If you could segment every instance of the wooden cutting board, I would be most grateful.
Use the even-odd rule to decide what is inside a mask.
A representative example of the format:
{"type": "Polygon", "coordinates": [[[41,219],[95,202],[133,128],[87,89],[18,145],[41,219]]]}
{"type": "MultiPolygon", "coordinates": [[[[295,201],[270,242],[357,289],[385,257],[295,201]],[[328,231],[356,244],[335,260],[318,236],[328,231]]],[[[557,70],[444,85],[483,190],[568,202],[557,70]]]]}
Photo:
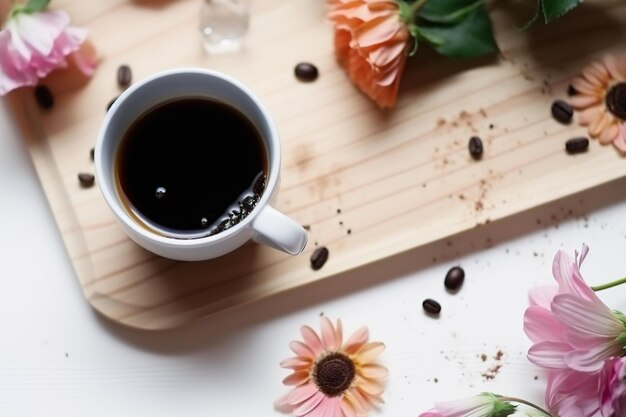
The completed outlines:
{"type": "Polygon", "coordinates": [[[571,156],[564,152],[564,140],[586,132],[575,124],[564,126],[550,118],[550,103],[557,98],[564,98],[568,83],[590,60],[619,49],[626,40],[626,4],[619,0],[588,3],[554,24],[527,32],[517,30],[519,11],[492,10],[496,34],[503,51],[499,57],[469,61],[447,60],[423,49],[406,70],[397,107],[390,111],[380,111],[353,87],[333,57],[332,28],[325,19],[324,0],[251,0],[251,26],[242,53],[209,57],[202,49],[198,27],[201,0],[55,0],[52,6],[69,11],[74,25],[86,27],[102,59],[96,73],[87,85],[70,92],[57,92],[57,104],[49,113],[38,110],[32,99],[32,90],[23,90],[10,99],[21,122],[28,146],[86,298],[97,311],[119,323],[143,329],[166,329],[220,311],[326,278],[481,225],[626,175],[626,161],[611,147],[601,147],[594,141],[586,154],[571,156]],[[81,189],[76,173],[94,171],[89,157],[108,102],[119,93],[115,73],[120,64],[130,64],[136,80],[170,67],[195,66],[220,70],[238,78],[256,92],[275,118],[284,147],[282,181],[277,207],[310,228],[309,245],[303,254],[294,257],[251,243],[220,259],[196,263],[175,262],[151,255],[129,240],[112,216],[97,188],[81,189]],[[294,65],[305,60],[319,66],[320,78],[311,84],[297,81],[293,75],[294,65]],[[309,255],[320,244],[331,250],[327,264],[319,272],[310,269],[309,255]],[[482,137],[486,148],[483,159],[475,162],[468,154],[467,143],[472,134],[482,137]]]}

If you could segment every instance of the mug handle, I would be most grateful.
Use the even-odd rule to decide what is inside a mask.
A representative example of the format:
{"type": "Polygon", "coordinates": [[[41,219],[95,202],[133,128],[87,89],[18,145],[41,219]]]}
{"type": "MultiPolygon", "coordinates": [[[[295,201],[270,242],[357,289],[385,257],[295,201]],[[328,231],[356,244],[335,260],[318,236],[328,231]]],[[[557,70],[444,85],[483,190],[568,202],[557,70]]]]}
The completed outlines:
{"type": "Polygon", "coordinates": [[[257,215],[252,224],[253,234],[252,239],[260,244],[264,244],[292,255],[297,255],[303,251],[307,243],[308,238],[307,233],[298,223],[289,217],[270,206],[266,204],[257,215]]]}

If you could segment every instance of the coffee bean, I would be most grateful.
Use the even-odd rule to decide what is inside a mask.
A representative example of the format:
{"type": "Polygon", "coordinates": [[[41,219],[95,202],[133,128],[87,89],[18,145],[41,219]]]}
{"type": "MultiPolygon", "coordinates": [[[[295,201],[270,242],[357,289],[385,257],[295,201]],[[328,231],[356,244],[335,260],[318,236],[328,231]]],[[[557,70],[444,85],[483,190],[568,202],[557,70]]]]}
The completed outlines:
{"type": "Polygon", "coordinates": [[[319,73],[317,67],[310,63],[303,62],[296,65],[294,72],[297,78],[302,81],[313,81],[317,78],[319,73]]]}
{"type": "Polygon", "coordinates": [[[476,136],[472,136],[474,137],[471,137],[468,143],[468,147],[469,151],[470,154],[473,159],[477,160],[481,158],[483,153],[483,145],[482,140],[478,137],[476,136]]]}
{"type": "Polygon", "coordinates": [[[95,177],[93,174],[87,173],[80,173],[78,174],[78,178],[80,185],[84,188],[88,188],[94,185],[95,181],[95,177]]]}
{"type": "Polygon", "coordinates": [[[562,100],[557,100],[552,103],[551,110],[552,115],[554,119],[563,124],[567,124],[571,122],[573,114],[573,110],[572,106],[568,103],[562,100]]]}
{"type": "Polygon", "coordinates": [[[423,308],[426,312],[430,314],[437,315],[440,313],[441,309],[441,305],[436,301],[432,299],[425,299],[422,304],[423,308]]]}
{"type": "Polygon", "coordinates": [[[573,96],[579,94],[579,93],[573,85],[569,84],[567,90],[567,95],[569,96],[573,96]]]}
{"type": "Polygon", "coordinates": [[[567,153],[572,154],[586,152],[589,146],[589,139],[585,137],[576,137],[578,138],[573,138],[566,141],[565,146],[567,153]]]}
{"type": "Polygon", "coordinates": [[[51,109],[54,105],[54,98],[50,90],[46,86],[40,85],[35,88],[34,92],[35,98],[37,102],[40,107],[47,110],[51,109]]]}
{"type": "Polygon", "coordinates": [[[95,148],[91,148],[90,153],[90,158],[93,162],[95,155],[95,148]]]}
{"type": "Polygon", "coordinates": [[[108,104],[106,108],[107,112],[108,112],[115,102],[119,97],[114,97],[108,104]]]}
{"type": "Polygon", "coordinates": [[[313,270],[317,270],[321,269],[328,259],[329,255],[329,251],[325,246],[320,246],[314,250],[310,258],[311,267],[313,270]]]}
{"type": "Polygon", "coordinates": [[[444,280],[444,285],[447,289],[452,290],[456,290],[460,288],[464,281],[465,275],[464,270],[460,267],[454,265],[447,273],[444,280]]]}
{"type": "Polygon", "coordinates": [[[132,78],[132,73],[130,67],[127,65],[122,65],[118,68],[117,75],[117,81],[119,86],[122,87],[126,87],[131,84],[132,78]]]}

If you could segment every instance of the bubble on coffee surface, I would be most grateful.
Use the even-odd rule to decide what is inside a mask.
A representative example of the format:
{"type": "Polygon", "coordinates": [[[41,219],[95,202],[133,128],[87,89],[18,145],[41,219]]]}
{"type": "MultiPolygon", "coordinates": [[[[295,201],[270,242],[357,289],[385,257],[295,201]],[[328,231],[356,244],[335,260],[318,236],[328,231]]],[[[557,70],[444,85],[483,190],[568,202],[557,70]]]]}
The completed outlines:
{"type": "Polygon", "coordinates": [[[166,188],[161,186],[156,188],[155,195],[157,199],[162,199],[166,196],[167,192],[166,188]]]}

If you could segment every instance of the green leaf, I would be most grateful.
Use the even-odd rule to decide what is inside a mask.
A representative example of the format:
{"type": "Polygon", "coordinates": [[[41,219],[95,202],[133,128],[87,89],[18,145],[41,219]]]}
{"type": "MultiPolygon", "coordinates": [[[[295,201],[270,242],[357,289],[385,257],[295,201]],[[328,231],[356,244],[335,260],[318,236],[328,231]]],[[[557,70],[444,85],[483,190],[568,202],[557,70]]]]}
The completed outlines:
{"type": "Polygon", "coordinates": [[[425,3],[423,7],[419,10],[418,15],[420,18],[436,23],[455,23],[465,19],[469,14],[485,2],[482,0],[430,0],[425,3]]]}
{"type": "Polygon", "coordinates": [[[28,0],[28,1],[24,7],[23,11],[27,13],[39,12],[42,11],[47,8],[47,7],[51,0],[28,0]]]}
{"type": "Polygon", "coordinates": [[[475,8],[462,20],[454,24],[425,24],[420,26],[420,31],[422,38],[429,42],[438,53],[450,57],[471,58],[498,52],[498,48],[495,40],[493,34],[490,20],[484,5],[475,8]],[[435,38],[438,42],[432,42],[435,38]]]}
{"type": "Polygon", "coordinates": [[[565,14],[580,4],[583,0],[541,0],[541,8],[543,12],[545,23],[548,23],[557,18],[565,14]]]}

